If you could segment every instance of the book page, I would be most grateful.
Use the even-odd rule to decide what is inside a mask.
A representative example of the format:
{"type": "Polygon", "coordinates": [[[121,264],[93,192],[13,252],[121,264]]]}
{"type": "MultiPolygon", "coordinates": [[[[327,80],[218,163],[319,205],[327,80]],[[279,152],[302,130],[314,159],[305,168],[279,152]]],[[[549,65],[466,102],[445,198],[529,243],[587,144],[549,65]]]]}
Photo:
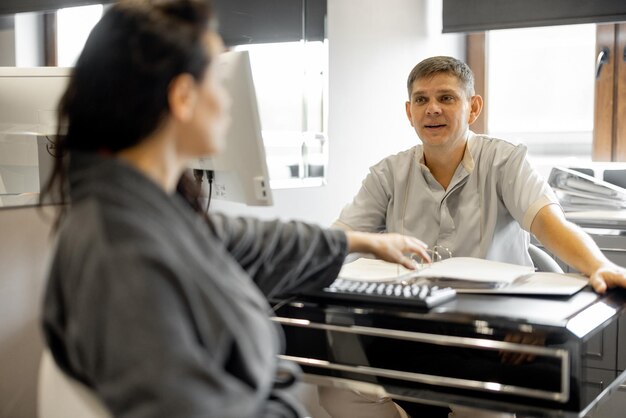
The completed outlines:
{"type": "Polygon", "coordinates": [[[470,257],[455,257],[433,263],[416,273],[416,277],[427,277],[474,281],[511,283],[519,277],[534,273],[534,267],[493,261],[470,257]]]}
{"type": "Polygon", "coordinates": [[[339,274],[340,278],[356,280],[373,281],[384,281],[405,280],[416,277],[431,278],[442,278],[483,282],[500,282],[505,284],[513,282],[516,278],[535,272],[533,267],[504,263],[470,257],[456,257],[425,265],[421,270],[410,270],[400,265],[376,259],[361,258],[353,262],[344,265],[339,274]]]}
{"type": "Polygon", "coordinates": [[[390,281],[403,280],[412,276],[418,271],[410,270],[401,265],[387,262],[379,259],[364,258],[360,258],[352,262],[343,265],[338,277],[351,280],[372,281],[390,281]]]}

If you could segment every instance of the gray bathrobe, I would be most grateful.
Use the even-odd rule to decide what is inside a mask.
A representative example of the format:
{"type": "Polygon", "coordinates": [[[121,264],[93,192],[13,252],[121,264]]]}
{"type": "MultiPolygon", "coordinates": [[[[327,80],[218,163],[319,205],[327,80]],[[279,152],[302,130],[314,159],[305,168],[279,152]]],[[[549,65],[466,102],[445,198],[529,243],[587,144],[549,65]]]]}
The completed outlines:
{"type": "Polygon", "coordinates": [[[347,251],[344,232],[325,230],[302,223],[264,222],[252,219],[211,215],[207,220],[196,214],[179,195],[169,195],[143,175],[123,162],[112,158],[76,154],[71,158],[70,171],[72,207],[63,222],[44,300],[43,326],[46,339],[57,362],[66,372],[92,387],[116,417],[132,418],[147,417],[211,417],[228,418],[297,416],[299,407],[273,386],[278,364],[276,356],[283,349],[280,330],[267,319],[270,309],[266,297],[330,283],[338,273],[347,251]]]}

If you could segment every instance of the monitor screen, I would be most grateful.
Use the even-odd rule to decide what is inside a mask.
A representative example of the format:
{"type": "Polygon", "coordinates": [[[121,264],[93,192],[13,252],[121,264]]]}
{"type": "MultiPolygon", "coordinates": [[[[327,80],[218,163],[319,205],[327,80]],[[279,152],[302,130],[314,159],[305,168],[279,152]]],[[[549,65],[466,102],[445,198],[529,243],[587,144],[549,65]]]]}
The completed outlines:
{"type": "Polygon", "coordinates": [[[190,168],[213,172],[211,198],[238,202],[256,206],[265,206],[273,204],[268,171],[255,90],[247,51],[231,51],[220,54],[214,61],[223,84],[231,100],[231,123],[226,133],[225,148],[219,155],[196,159],[190,164],[190,168]]]}

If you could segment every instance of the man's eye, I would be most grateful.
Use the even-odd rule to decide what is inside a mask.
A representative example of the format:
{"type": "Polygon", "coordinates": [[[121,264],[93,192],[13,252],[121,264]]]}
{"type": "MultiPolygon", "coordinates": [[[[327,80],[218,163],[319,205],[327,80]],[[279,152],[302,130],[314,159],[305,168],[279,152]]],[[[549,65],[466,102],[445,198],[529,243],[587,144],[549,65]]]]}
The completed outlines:
{"type": "Polygon", "coordinates": [[[416,97],[415,99],[415,103],[420,104],[422,104],[426,102],[426,98],[422,97],[416,97]]]}
{"type": "Polygon", "coordinates": [[[450,102],[454,100],[454,97],[452,96],[445,95],[447,96],[443,96],[441,99],[442,102],[450,102]]]}

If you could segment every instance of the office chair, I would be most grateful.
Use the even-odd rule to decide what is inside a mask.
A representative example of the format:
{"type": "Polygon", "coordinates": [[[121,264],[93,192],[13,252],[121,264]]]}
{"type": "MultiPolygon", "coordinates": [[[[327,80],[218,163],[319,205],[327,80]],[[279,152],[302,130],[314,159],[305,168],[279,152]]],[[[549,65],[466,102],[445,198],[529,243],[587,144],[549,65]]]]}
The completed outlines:
{"type": "Polygon", "coordinates": [[[112,418],[112,416],[92,391],[81,383],[66,375],[57,365],[49,350],[45,348],[42,356],[39,370],[38,393],[38,418],[112,418]]]}
{"type": "Polygon", "coordinates": [[[550,272],[563,273],[562,269],[559,265],[550,255],[540,248],[530,243],[528,250],[529,254],[534,265],[538,272],[550,272]]]}

